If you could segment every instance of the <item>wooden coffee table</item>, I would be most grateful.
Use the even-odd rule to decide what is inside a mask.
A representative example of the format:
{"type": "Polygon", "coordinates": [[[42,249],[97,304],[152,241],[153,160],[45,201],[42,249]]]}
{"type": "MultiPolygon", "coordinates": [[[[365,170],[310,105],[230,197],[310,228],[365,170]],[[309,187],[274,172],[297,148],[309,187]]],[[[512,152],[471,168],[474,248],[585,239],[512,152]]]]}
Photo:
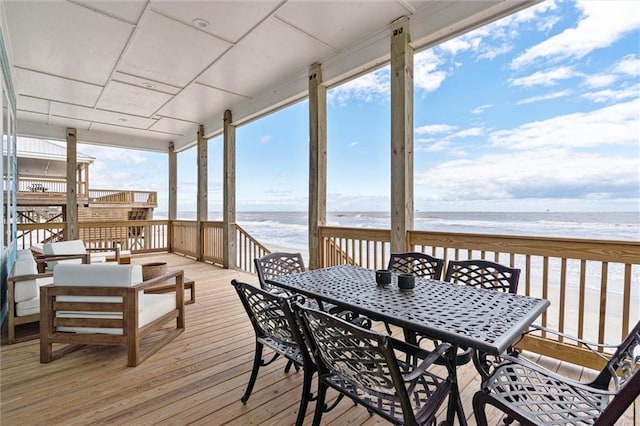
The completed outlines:
{"type": "MultiPolygon", "coordinates": [[[[176,286],[175,281],[175,277],[170,279],[165,281],[154,285],[144,290],[146,294],[147,293],[166,293],[170,292],[175,291],[176,286]]],[[[185,277],[184,278],[184,291],[189,290],[190,294],[190,298],[185,300],[185,305],[195,303],[195,280],[185,277]]]]}

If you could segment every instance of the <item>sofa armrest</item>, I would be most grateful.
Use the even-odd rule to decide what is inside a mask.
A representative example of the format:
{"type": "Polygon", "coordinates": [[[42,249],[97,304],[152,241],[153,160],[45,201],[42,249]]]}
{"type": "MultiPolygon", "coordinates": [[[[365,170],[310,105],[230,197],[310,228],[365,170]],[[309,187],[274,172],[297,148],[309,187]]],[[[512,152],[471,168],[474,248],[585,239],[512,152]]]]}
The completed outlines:
{"type": "Polygon", "coordinates": [[[134,286],[134,288],[141,289],[143,290],[154,285],[164,282],[174,277],[176,281],[176,290],[179,290],[178,281],[184,281],[184,270],[171,270],[163,274],[145,281],[134,286]]]}
{"type": "Polygon", "coordinates": [[[31,274],[23,275],[9,276],[6,281],[17,282],[24,281],[42,278],[53,277],[53,272],[43,272],[45,273],[31,274]]]}
{"type": "Polygon", "coordinates": [[[36,256],[34,260],[36,261],[38,270],[39,273],[43,273],[46,271],[47,263],[67,260],[80,259],[83,264],[90,264],[91,262],[90,256],[89,252],[84,254],[79,254],[57,255],[42,255],[36,256]]]}
{"type": "Polygon", "coordinates": [[[179,309],[183,309],[184,305],[184,270],[171,270],[166,273],[143,282],[132,287],[138,290],[143,290],[164,282],[173,278],[175,279],[176,305],[179,309]]]}

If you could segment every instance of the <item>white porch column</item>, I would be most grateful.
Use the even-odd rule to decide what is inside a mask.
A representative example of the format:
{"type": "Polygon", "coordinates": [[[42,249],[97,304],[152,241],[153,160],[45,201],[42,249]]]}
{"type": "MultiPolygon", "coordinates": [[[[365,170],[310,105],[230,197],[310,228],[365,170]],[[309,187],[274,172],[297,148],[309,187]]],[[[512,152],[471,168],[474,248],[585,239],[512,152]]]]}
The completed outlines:
{"type": "Polygon", "coordinates": [[[320,240],[318,227],[326,225],[326,185],[327,155],[326,88],[322,83],[322,74],[321,65],[316,63],[311,66],[309,70],[309,153],[310,157],[309,174],[309,269],[315,269],[321,267],[321,252],[319,248],[320,240]]]}
{"type": "Polygon", "coordinates": [[[232,114],[230,110],[226,110],[224,114],[223,125],[224,160],[223,171],[224,177],[223,188],[223,263],[225,268],[232,269],[236,267],[236,164],[236,128],[232,123],[232,114]]]}
{"type": "Polygon", "coordinates": [[[76,129],[72,128],[67,128],[66,136],[67,152],[67,167],[66,171],[67,177],[66,206],[66,232],[65,236],[66,240],[73,240],[78,239],[78,215],[77,192],[77,176],[78,172],[77,165],[77,140],[76,129]]]}
{"type": "Polygon", "coordinates": [[[203,256],[204,239],[202,233],[202,222],[208,221],[208,184],[207,180],[208,172],[207,153],[208,149],[207,144],[207,140],[204,135],[204,126],[200,125],[198,129],[197,138],[197,169],[198,173],[197,186],[198,190],[197,197],[197,236],[196,240],[197,260],[202,260],[203,256]]]}
{"type": "Polygon", "coordinates": [[[406,237],[407,231],[413,229],[414,202],[413,183],[413,49],[410,45],[409,20],[406,16],[397,20],[392,24],[391,47],[391,194],[391,252],[402,252],[407,250],[406,237]]]}

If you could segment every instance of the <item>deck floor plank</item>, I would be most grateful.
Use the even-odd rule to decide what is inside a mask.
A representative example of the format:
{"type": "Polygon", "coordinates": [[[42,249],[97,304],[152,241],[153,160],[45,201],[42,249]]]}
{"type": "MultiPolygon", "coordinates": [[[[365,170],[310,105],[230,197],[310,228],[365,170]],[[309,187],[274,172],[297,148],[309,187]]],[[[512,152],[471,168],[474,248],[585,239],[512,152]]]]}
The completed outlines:
{"type": "MultiPolygon", "coordinates": [[[[39,343],[35,340],[2,347],[0,355],[0,423],[10,425],[64,424],[169,425],[291,425],[295,422],[301,393],[302,373],[284,373],[285,360],[281,360],[261,369],[253,392],[246,406],[240,402],[248,381],[254,353],[253,331],[239,300],[230,282],[233,278],[257,284],[257,276],[233,270],[226,270],[182,256],[167,254],[133,256],[133,263],[167,262],[170,269],[184,269],[186,276],[196,281],[196,303],[186,306],[186,331],[139,366],[132,368],[126,366],[126,349],[121,346],[97,346],[85,347],[49,364],[39,364],[39,343]]],[[[323,416],[323,425],[365,425],[388,424],[377,416],[371,416],[365,409],[345,400],[332,411],[323,416]]],[[[480,383],[473,366],[459,369],[459,382],[464,410],[471,425],[475,424],[471,400],[480,383]]],[[[541,357],[540,362],[552,369],[582,380],[593,378],[593,372],[541,357]]],[[[619,424],[633,425],[640,406],[636,401],[619,424]]],[[[490,425],[500,425],[502,416],[498,410],[488,409],[490,425]]],[[[316,402],[310,402],[304,424],[311,424],[316,402]]],[[[336,398],[335,392],[329,392],[329,402],[336,398]]],[[[401,330],[396,329],[393,336],[402,336],[401,330]]],[[[315,377],[311,391],[316,389],[315,377]]]]}

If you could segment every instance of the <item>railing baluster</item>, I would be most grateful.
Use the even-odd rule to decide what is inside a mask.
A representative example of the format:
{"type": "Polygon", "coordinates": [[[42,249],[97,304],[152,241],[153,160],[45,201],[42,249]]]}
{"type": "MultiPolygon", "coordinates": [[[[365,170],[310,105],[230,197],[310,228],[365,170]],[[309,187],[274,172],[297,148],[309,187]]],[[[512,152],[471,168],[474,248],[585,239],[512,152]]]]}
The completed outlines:
{"type": "MultiPolygon", "coordinates": [[[[598,342],[606,342],[605,332],[606,316],[607,302],[608,266],[608,262],[602,262],[601,269],[601,283],[600,290],[599,319],[599,323],[598,342]]],[[[603,348],[599,348],[598,351],[603,351],[603,348]]]]}

